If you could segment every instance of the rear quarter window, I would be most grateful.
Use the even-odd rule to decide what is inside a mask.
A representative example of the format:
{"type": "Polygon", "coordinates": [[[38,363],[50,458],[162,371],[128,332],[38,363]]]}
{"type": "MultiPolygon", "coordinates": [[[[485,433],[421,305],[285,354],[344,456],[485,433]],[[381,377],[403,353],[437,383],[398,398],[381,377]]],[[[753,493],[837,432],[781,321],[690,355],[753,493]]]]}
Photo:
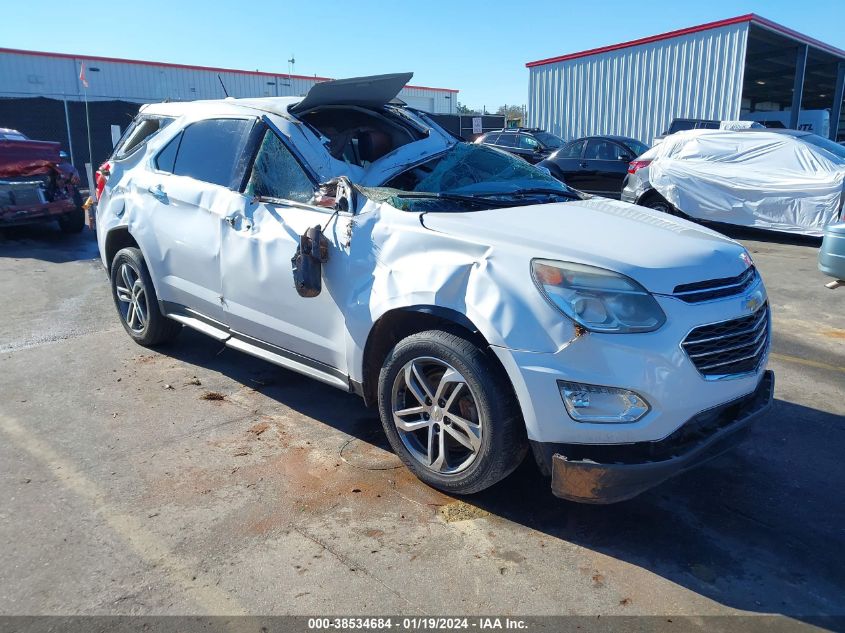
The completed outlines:
{"type": "Polygon", "coordinates": [[[114,159],[119,160],[125,158],[135,153],[135,151],[174,120],[172,117],[140,116],[134,120],[119,141],[115,149],[114,159]]]}

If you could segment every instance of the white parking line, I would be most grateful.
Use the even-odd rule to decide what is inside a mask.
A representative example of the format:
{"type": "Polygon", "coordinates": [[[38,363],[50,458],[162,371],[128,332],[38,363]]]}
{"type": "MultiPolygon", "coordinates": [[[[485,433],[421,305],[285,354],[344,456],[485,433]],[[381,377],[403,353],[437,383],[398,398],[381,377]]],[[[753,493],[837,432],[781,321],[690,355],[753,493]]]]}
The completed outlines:
{"type": "Polygon", "coordinates": [[[845,373],[845,367],[833,365],[818,361],[811,360],[778,353],[770,353],[770,358],[776,360],[798,364],[836,372],[845,373]]]}
{"type": "Polygon", "coordinates": [[[14,419],[0,415],[0,428],[16,445],[24,450],[50,470],[59,482],[67,489],[88,501],[111,529],[118,534],[135,553],[148,564],[164,570],[167,574],[199,608],[205,615],[243,615],[247,612],[231,595],[213,585],[214,579],[203,579],[199,564],[176,554],[165,545],[159,537],[145,527],[135,518],[108,503],[104,492],[88,477],[46,443],[35,437],[14,419]]]}

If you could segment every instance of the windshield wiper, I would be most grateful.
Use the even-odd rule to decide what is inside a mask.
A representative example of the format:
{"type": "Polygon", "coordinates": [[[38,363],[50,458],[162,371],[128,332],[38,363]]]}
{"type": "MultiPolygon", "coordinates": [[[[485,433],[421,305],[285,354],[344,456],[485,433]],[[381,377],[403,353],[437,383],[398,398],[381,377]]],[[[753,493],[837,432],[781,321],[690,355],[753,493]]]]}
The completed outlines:
{"type": "Polygon", "coordinates": [[[397,198],[422,199],[440,199],[454,201],[464,202],[477,205],[510,206],[501,201],[482,199],[483,196],[474,194],[470,196],[446,193],[440,193],[411,192],[395,194],[397,198]]]}
{"type": "Polygon", "coordinates": [[[549,188],[524,188],[510,191],[496,192],[483,192],[472,195],[485,198],[499,196],[503,197],[512,196],[545,195],[554,195],[575,200],[581,200],[580,196],[573,192],[549,188]]]}

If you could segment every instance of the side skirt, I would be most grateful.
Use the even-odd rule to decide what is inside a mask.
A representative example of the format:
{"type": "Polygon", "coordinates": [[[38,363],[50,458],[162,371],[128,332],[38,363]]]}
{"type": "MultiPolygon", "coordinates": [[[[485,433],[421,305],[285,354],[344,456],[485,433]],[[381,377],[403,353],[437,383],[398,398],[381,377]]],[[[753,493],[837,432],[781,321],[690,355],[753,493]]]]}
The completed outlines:
{"type": "Polygon", "coordinates": [[[346,374],[335,368],[310,358],[251,337],[233,330],[226,325],[183,306],[169,302],[161,302],[161,310],[164,315],[174,320],[224,343],[229,347],[262,359],[277,365],[305,375],[348,392],[355,392],[354,387],[346,374]]]}

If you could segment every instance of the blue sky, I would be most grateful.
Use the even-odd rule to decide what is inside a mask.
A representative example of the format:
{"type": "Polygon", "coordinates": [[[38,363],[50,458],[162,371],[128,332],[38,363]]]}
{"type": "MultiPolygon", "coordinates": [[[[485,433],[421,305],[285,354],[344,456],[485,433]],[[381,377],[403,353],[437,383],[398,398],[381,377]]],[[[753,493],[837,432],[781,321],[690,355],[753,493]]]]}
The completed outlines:
{"type": "Polygon", "coordinates": [[[503,104],[521,104],[527,101],[528,73],[525,62],[601,46],[752,12],[845,50],[845,0],[709,0],[689,3],[678,0],[524,0],[520,2],[474,2],[467,0],[412,2],[363,0],[282,2],[269,0],[242,0],[215,7],[213,3],[185,0],[98,3],[87,11],[69,10],[66,2],[35,2],[6,2],[3,23],[20,27],[3,29],[0,46],[7,47],[280,72],[287,72],[290,54],[295,54],[297,74],[337,77],[414,70],[414,84],[460,89],[459,101],[470,106],[493,109],[503,104]]]}

